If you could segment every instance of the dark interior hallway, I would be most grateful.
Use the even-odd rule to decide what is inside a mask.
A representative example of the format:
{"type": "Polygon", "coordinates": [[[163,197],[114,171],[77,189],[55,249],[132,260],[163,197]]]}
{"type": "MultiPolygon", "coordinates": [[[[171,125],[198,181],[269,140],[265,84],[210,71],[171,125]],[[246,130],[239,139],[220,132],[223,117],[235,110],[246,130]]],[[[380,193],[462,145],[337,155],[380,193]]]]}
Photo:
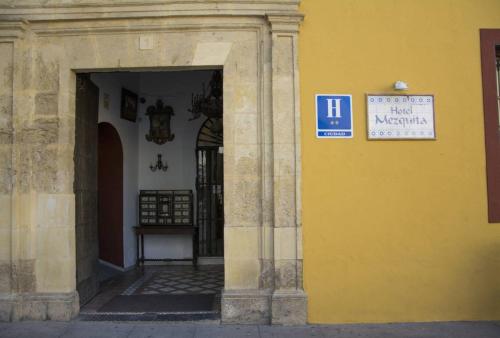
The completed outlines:
{"type": "Polygon", "coordinates": [[[180,265],[160,266],[150,265],[125,272],[112,274],[108,267],[101,266],[101,285],[99,294],[81,309],[80,316],[83,320],[189,320],[216,319],[220,318],[220,296],[224,281],[224,271],[222,265],[210,265],[194,267],[190,265],[180,265]]]}

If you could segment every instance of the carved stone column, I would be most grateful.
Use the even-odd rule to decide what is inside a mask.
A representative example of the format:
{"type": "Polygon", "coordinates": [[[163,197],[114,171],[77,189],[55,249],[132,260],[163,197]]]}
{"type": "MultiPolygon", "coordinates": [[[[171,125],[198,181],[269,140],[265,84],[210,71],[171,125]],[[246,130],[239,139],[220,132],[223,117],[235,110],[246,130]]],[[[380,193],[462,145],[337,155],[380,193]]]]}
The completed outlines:
{"type": "Polygon", "coordinates": [[[298,56],[298,34],[299,24],[303,18],[301,14],[293,15],[269,15],[268,19],[271,25],[272,39],[272,96],[274,176],[273,182],[274,206],[274,263],[275,289],[272,296],[271,307],[272,316],[271,320],[273,324],[296,325],[305,324],[307,319],[307,298],[303,290],[302,269],[301,187],[300,114],[298,56]]]}
{"type": "Polygon", "coordinates": [[[13,272],[12,237],[13,239],[12,218],[12,160],[13,126],[13,113],[14,73],[15,45],[17,40],[22,36],[24,31],[22,22],[2,22],[0,25],[0,74],[2,74],[2,80],[0,83],[0,321],[5,321],[10,320],[13,306],[13,299],[12,293],[14,288],[12,280],[13,272]]]}
{"type": "Polygon", "coordinates": [[[59,73],[56,65],[46,65],[38,50],[28,22],[0,22],[0,72],[6,76],[0,84],[0,132],[1,136],[0,157],[0,235],[4,241],[0,246],[0,320],[68,320],[77,312],[78,298],[72,287],[61,288],[58,283],[69,285],[74,277],[74,258],[72,254],[74,246],[74,199],[71,194],[72,184],[62,184],[67,175],[60,170],[63,159],[72,162],[72,152],[63,152],[69,141],[62,136],[58,111],[59,73]],[[59,225],[60,220],[69,222],[64,227],[59,225]]]}

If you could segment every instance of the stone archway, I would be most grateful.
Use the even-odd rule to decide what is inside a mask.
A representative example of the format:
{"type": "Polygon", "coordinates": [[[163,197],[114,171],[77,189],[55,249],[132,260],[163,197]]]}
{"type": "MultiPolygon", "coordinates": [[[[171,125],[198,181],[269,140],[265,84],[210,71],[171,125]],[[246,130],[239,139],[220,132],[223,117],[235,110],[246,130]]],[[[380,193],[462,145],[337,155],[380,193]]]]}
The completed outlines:
{"type": "Polygon", "coordinates": [[[256,1],[228,0],[208,3],[184,1],[147,1],[142,4],[105,0],[98,7],[87,1],[63,2],[50,6],[23,5],[26,1],[17,1],[15,7],[0,8],[0,71],[8,77],[0,85],[2,97],[0,140],[1,161],[0,174],[1,231],[7,234],[9,250],[0,251],[0,307],[2,320],[37,319],[68,319],[78,312],[78,295],[75,288],[75,212],[73,156],[75,127],[75,80],[77,72],[174,69],[224,67],[224,84],[225,286],[222,301],[222,321],[228,323],[303,324],[306,320],[307,299],[302,286],[302,259],[300,165],[300,126],[297,33],[302,16],[298,12],[299,0],[287,1],[278,0],[256,1]]]}

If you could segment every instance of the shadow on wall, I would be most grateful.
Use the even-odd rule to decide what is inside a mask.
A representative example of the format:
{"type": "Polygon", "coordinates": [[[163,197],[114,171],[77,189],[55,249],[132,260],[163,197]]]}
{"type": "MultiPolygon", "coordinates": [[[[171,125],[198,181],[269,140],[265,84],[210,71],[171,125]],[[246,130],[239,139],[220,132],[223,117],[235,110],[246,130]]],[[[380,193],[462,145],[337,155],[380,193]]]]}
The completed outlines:
{"type": "MultiPolygon", "coordinates": [[[[500,313],[500,241],[483,248],[475,255],[476,259],[472,261],[473,266],[467,266],[468,270],[463,273],[464,276],[469,276],[469,281],[464,281],[464,287],[471,289],[469,294],[473,295],[478,301],[471,305],[476,307],[473,312],[478,314],[478,318],[483,320],[496,314],[500,313]]],[[[488,319],[492,320],[500,320],[496,317],[488,319]]],[[[465,318],[469,320],[477,318],[465,318]]]]}

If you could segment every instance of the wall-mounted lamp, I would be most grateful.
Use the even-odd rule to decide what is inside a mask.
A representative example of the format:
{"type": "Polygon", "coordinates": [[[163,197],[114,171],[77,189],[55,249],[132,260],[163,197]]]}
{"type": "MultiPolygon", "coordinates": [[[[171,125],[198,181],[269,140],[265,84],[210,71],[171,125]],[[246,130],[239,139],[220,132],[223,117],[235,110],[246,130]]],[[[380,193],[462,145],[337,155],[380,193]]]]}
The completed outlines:
{"type": "Polygon", "coordinates": [[[397,81],[394,85],[394,90],[403,91],[408,90],[408,84],[402,81],[397,81]]]}
{"type": "Polygon", "coordinates": [[[167,171],[168,167],[167,163],[165,162],[164,164],[162,161],[162,155],[158,153],[157,158],[158,156],[157,161],[155,165],[151,164],[150,166],[150,170],[154,172],[158,170],[167,171]]]}

